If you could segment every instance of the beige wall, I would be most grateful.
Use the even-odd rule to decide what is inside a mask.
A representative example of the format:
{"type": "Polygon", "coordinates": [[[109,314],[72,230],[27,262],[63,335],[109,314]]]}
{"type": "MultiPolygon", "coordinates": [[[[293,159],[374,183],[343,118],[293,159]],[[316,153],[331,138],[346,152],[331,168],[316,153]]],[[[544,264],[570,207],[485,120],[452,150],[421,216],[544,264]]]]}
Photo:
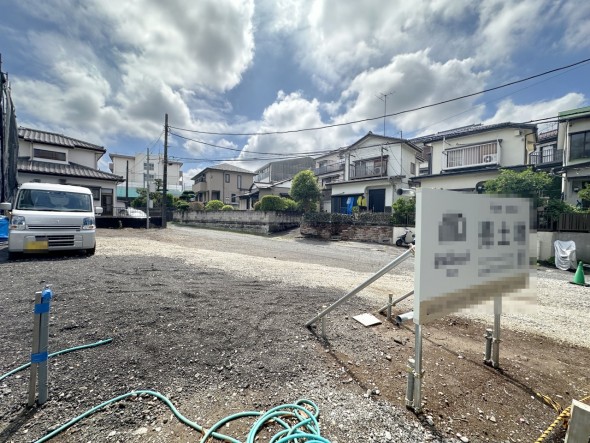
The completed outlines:
{"type": "Polygon", "coordinates": [[[195,183],[192,188],[195,193],[201,192],[205,192],[204,202],[214,199],[213,192],[219,192],[219,200],[227,204],[237,207],[239,206],[239,195],[244,194],[252,184],[253,174],[240,172],[216,170],[206,170],[206,182],[195,183]],[[238,188],[238,176],[242,177],[241,189],[238,188]],[[225,180],[225,174],[229,174],[229,184],[225,180]],[[232,194],[235,194],[235,201],[231,200],[232,194]]]}

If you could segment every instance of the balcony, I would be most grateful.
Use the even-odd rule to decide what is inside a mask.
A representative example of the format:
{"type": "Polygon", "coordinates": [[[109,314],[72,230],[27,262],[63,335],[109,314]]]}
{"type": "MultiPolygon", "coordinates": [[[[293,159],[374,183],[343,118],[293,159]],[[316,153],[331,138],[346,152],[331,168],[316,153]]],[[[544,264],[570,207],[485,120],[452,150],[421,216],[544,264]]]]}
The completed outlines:
{"type": "Polygon", "coordinates": [[[344,168],[344,162],[338,162],[320,166],[320,167],[314,169],[314,171],[313,171],[316,176],[328,173],[331,173],[343,170],[344,168]]]}
{"type": "Polygon", "coordinates": [[[349,175],[350,179],[357,179],[375,177],[386,176],[387,172],[387,162],[384,158],[384,160],[379,162],[380,164],[376,165],[371,162],[358,162],[354,164],[356,165],[350,167],[349,175]]]}
{"type": "Polygon", "coordinates": [[[481,166],[498,165],[500,160],[499,157],[499,142],[495,141],[486,143],[464,147],[448,149],[443,152],[443,170],[451,170],[469,167],[481,166]]]}
{"type": "Polygon", "coordinates": [[[529,165],[538,165],[554,163],[563,163],[563,149],[554,149],[546,150],[541,151],[534,151],[529,154],[529,165]]]}

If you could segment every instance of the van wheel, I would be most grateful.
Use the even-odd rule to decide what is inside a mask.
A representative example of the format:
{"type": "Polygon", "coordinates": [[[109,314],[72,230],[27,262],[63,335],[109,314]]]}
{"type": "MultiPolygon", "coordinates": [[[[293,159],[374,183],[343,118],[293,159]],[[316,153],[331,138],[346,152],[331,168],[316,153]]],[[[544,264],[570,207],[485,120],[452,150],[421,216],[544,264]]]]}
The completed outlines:
{"type": "Polygon", "coordinates": [[[16,260],[22,257],[22,253],[18,252],[10,252],[9,250],[8,255],[8,260],[16,260]]]}
{"type": "Polygon", "coordinates": [[[91,256],[95,254],[96,250],[96,244],[93,248],[89,249],[86,250],[86,254],[89,256],[91,256]]]}

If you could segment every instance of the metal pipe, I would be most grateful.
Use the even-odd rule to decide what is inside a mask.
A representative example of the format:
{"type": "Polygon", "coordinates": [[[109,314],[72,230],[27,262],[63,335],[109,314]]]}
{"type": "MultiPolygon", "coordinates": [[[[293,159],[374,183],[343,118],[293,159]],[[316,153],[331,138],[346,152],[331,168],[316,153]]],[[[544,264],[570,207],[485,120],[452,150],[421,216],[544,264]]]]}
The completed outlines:
{"type": "Polygon", "coordinates": [[[415,356],[414,387],[413,404],[413,408],[416,413],[420,413],[422,408],[421,401],[421,388],[422,384],[421,381],[423,373],[422,368],[422,329],[421,325],[417,324],[415,326],[415,356]]]}
{"type": "Polygon", "coordinates": [[[492,366],[495,368],[499,368],[499,359],[500,335],[500,321],[502,309],[502,300],[501,296],[497,296],[494,300],[494,326],[492,344],[492,366]]]}
{"type": "Polygon", "coordinates": [[[492,342],[492,329],[486,329],[485,335],[484,336],[486,341],[485,348],[485,354],[484,361],[485,363],[489,363],[491,358],[492,342]]]}
{"type": "Polygon", "coordinates": [[[414,377],[415,361],[413,358],[409,358],[406,368],[407,374],[407,381],[406,400],[405,398],[406,403],[406,407],[410,408],[413,407],[414,383],[414,377]]]}
{"type": "MultiPolygon", "coordinates": [[[[28,398],[28,406],[31,407],[35,404],[36,391],[37,377],[38,367],[38,363],[31,361],[30,370],[30,374],[28,398]]],[[[37,355],[39,350],[40,313],[33,313],[33,320],[34,323],[33,328],[33,332],[32,355],[37,355]]],[[[35,307],[41,303],[41,291],[35,292],[35,307]]]]}
{"type": "Polygon", "coordinates": [[[397,325],[401,325],[402,323],[406,321],[413,320],[414,316],[414,311],[409,311],[409,312],[402,314],[399,315],[395,317],[395,321],[397,325]]]}
{"type": "Polygon", "coordinates": [[[326,315],[352,296],[356,294],[394,268],[400,263],[409,257],[409,255],[415,253],[415,247],[411,246],[409,250],[403,253],[373,275],[347,294],[338,300],[315,317],[307,322],[306,325],[308,327],[326,315]]]}
{"type": "Polygon", "coordinates": [[[388,297],[387,314],[387,320],[391,322],[392,306],[393,294],[389,293],[388,297]]]}
{"type": "Polygon", "coordinates": [[[405,299],[414,294],[414,290],[411,290],[411,291],[395,300],[394,301],[389,303],[381,308],[380,308],[378,312],[381,313],[386,310],[389,306],[394,306],[405,299]]]}

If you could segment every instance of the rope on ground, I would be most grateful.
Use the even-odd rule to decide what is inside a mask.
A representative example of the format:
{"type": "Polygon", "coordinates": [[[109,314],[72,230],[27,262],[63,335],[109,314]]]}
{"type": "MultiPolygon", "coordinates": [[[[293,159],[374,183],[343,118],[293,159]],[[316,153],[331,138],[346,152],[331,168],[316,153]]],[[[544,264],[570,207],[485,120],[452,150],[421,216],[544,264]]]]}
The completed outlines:
{"type": "MultiPolygon", "coordinates": [[[[564,419],[569,418],[571,409],[571,405],[566,408],[566,409],[562,411],[552,424],[551,423],[548,427],[541,435],[536,441],[535,443],[542,443],[552,432],[557,425],[564,419]]],[[[585,397],[580,400],[582,402],[586,401],[590,399],[590,395],[585,397]]]]}

